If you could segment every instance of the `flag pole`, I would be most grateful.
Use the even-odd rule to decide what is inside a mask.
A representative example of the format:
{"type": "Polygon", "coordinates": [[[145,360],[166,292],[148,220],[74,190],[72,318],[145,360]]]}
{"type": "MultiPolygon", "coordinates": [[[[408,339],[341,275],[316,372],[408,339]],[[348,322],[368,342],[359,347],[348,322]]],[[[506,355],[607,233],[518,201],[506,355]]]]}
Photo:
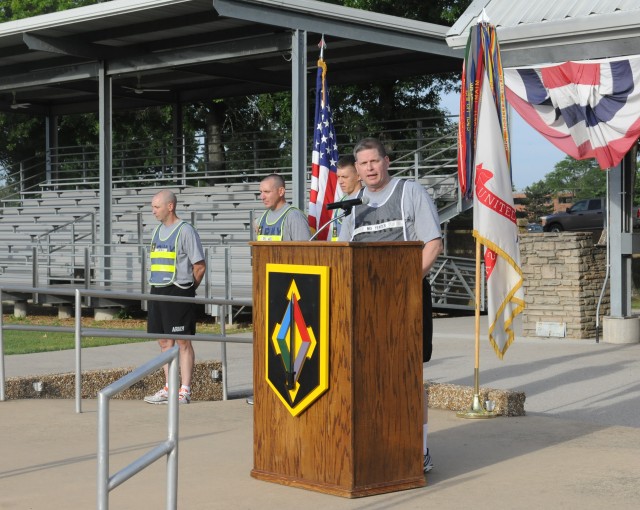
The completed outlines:
{"type": "Polygon", "coordinates": [[[474,376],[474,394],[472,404],[467,410],[458,412],[457,416],[461,418],[476,419],[481,419],[494,418],[498,414],[494,411],[487,411],[480,400],[479,391],[479,369],[480,347],[480,317],[481,273],[481,242],[476,237],[476,254],[475,277],[475,353],[474,376]]]}

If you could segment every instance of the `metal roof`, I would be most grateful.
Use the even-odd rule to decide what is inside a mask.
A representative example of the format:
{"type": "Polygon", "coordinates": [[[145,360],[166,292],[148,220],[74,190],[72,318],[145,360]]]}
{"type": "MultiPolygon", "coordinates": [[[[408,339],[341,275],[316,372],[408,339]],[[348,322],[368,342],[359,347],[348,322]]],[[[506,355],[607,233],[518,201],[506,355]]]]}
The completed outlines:
{"type": "Polygon", "coordinates": [[[453,48],[465,48],[469,27],[476,22],[484,7],[490,22],[496,26],[504,67],[611,57],[636,54],[640,52],[640,0],[475,0],[447,33],[447,43],[453,48]]]}
{"type": "Polygon", "coordinates": [[[140,0],[114,0],[107,2],[0,24],[0,111],[20,111],[50,115],[98,111],[98,75],[103,61],[108,76],[112,79],[113,109],[137,108],[161,104],[194,102],[207,99],[287,90],[291,88],[291,30],[306,30],[308,71],[313,72],[318,55],[317,45],[323,32],[327,45],[325,57],[330,69],[331,84],[368,82],[380,79],[393,79],[415,75],[460,70],[462,52],[452,50],[445,42],[447,27],[353,9],[310,0],[140,0]]]}

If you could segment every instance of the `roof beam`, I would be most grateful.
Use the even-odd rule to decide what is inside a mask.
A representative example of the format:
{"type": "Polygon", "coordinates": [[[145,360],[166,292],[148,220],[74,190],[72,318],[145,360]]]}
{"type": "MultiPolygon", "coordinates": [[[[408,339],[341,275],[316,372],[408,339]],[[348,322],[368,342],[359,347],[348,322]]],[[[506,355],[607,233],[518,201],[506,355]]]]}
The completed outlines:
{"type": "Polygon", "coordinates": [[[310,2],[303,0],[213,0],[214,8],[223,16],[255,22],[341,37],[368,42],[450,57],[463,58],[462,52],[450,49],[445,42],[445,36],[449,27],[369,12],[362,10],[332,5],[330,11],[324,12],[318,9],[318,2],[310,2]]]}
{"type": "Polygon", "coordinates": [[[640,46],[640,36],[621,40],[602,41],[595,44],[593,42],[567,43],[559,45],[528,45],[512,44],[501,50],[501,56],[503,67],[516,67],[534,65],[544,63],[554,63],[570,61],[589,60],[627,55],[636,55],[640,46]]]}
{"type": "Polygon", "coordinates": [[[30,31],[34,31],[59,26],[66,26],[86,23],[99,19],[110,18],[115,19],[120,16],[135,15],[144,15],[148,12],[165,7],[170,7],[176,4],[185,3],[196,0],[125,0],[120,1],[102,2],[96,4],[54,12],[2,23],[0,34],[5,37],[30,31]]]}
{"type": "MultiPolygon", "coordinates": [[[[285,33],[238,41],[231,41],[212,45],[150,54],[123,58],[109,61],[108,74],[113,75],[132,73],[148,70],[185,66],[255,55],[257,56],[270,53],[286,53],[290,51],[291,39],[289,34],[285,33]]],[[[19,73],[11,73],[3,72],[0,76],[0,91],[46,85],[90,78],[97,78],[99,66],[97,62],[83,64],[61,66],[19,73]]]]}
{"type": "Polygon", "coordinates": [[[195,70],[194,73],[203,76],[226,78],[251,83],[273,85],[283,87],[289,87],[291,84],[290,76],[282,76],[284,74],[258,69],[254,66],[250,66],[237,64],[227,64],[218,62],[214,64],[207,70],[195,70]]]}
{"type": "Polygon", "coordinates": [[[88,43],[84,43],[77,40],[69,39],[62,40],[50,37],[35,35],[28,33],[23,33],[23,40],[30,50],[67,55],[94,60],[106,60],[111,58],[115,58],[121,54],[121,49],[88,43]]]}
{"type": "Polygon", "coordinates": [[[168,18],[147,20],[143,22],[126,24],[119,26],[101,30],[97,30],[87,34],[87,41],[94,41],[113,40],[125,37],[129,37],[133,34],[139,35],[156,32],[161,32],[179,26],[186,26],[213,22],[219,17],[217,12],[210,8],[203,12],[200,12],[195,15],[191,13],[187,15],[170,17],[168,18]]]}
{"type": "Polygon", "coordinates": [[[12,90],[16,88],[24,88],[38,86],[45,86],[97,77],[99,64],[95,63],[86,63],[88,64],[73,65],[52,69],[38,69],[22,74],[4,75],[0,76],[0,91],[12,90]]]}
{"type": "Polygon", "coordinates": [[[288,33],[269,35],[238,41],[230,41],[204,46],[155,53],[137,58],[126,58],[110,61],[109,66],[109,74],[117,74],[172,67],[176,67],[250,56],[281,52],[285,53],[291,50],[291,38],[288,33]]]}

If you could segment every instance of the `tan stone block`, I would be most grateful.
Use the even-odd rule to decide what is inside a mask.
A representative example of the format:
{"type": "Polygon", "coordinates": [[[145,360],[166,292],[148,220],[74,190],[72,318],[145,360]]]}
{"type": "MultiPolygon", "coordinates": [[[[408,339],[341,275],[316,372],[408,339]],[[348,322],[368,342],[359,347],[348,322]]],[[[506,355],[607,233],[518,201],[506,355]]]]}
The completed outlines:
{"type": "MultiPolygon", "coordinates": [[[[470,407],[473,401],[475,388],[450,384],[443,384],[427,381],[424,385],[428,396],[429,408],[443,409],[455,411],[464,411],[470,407]]],[[[480,387],[478,392],[481,402],[492,399],[495,403],[495,407],[494,411],[499,415],[508,416],[521,416],[525,415],[524,405],[526,397],[524,392],[493,389],[480,387]]]]}
{"type": "Polygon", "coordinates": [[[547,266],[543,266],[541,269],[541,278],[546,279],[555,279],[557,273],[555,268],[553,267],[547,266]]]}

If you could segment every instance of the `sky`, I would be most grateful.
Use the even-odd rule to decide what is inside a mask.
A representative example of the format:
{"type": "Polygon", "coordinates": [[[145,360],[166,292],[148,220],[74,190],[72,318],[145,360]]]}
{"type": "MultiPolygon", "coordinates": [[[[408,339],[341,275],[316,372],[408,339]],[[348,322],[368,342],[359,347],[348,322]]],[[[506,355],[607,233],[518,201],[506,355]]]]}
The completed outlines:
{"type": "MultiPolygon", "coordinates": [[[[513,182],[516,191],[522,191],[533,183],[544,179],[546,174],[554,170],[555,164],[562,160],[566,155],[549,142],[526,123],[515,110],[511,109],[511,147],[513,182]]],[[[459,94],[448,94],[442,98],[440,105],[455,115],[459,115],[459,94]]]]}

